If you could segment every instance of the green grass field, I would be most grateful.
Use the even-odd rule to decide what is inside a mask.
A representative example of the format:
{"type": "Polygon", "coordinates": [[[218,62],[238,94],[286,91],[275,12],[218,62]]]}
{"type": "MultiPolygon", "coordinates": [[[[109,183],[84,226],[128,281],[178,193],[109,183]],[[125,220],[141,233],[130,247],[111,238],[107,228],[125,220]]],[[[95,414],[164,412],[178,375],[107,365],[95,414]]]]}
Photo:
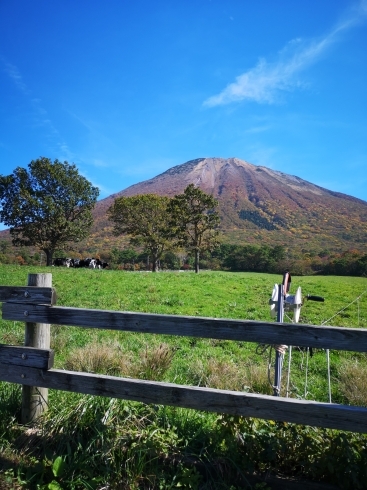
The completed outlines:
{"type": "MultiPolygon", "coordinates": [[[[0,443],[3,456],[2,466],[4,483],[26,488],[245,488],[251,488],[247,475],[255,472],[278,472],[342,484],[344,488],[362,488],[362,477],[367,475],[367,450],[364,436],[319,429],[211,414],[167,407],[149,407],[121,401],[50,391],[50,407],[35,437],[27,437],[18,422],[20,403],[20,386],[0,383],[1,411],[0,443]]],[[[55,351],[55,367],[226,389],[272,394],[268,377],[269,350],[265,351],[250,343],[143,334],[58,326],[51,327],[51,346],[55,351]]],[[[50,272],[57,292],[57,305],[100,309],[270,321],[269,299],[274,285],[282,280],[279,275],[223,272],[179,273],[138,273],[122,271],[32,267],[0,265],[0,285],[26,285],[28,273],[50,272]]],[[[291,294],[300,285],[303,293],[324,296],[325,303],[305,302],[299,323],[361,328],[367,328],[367,282],[365,278],[307,276],[292,278],[291,294]]],[[[365,354],[331,351],[332,402],[367,406],[367,358],[365,354]]],[[[304,351],[293,349],[290,378],[290,397],[328,401],[326,351],[319,349],[311,357],[304,351]]],[[[0,321],[0,343],[22,345],[24,338],[24,323],[0,321]]],[[[282,384],[287,377],[287,355],[282,384]]]]}

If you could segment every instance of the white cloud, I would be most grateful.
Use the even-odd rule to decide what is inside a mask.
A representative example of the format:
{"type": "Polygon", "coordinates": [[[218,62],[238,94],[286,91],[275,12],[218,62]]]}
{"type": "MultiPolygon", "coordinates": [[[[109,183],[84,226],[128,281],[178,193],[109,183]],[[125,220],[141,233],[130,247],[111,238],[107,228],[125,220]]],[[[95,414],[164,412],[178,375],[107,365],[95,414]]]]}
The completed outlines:
{"type": "Polygon", "coordinates": [[[304,86],[298,77],[301,72],[319,60],[326,52],[329,47],[337,41],[340,33],[363,21],[367,15],[367,0],[363,0],[340,22],[323,38],[306,42],[299,39],[292,40],[280,51],[276,60],[269,62],[262,58],[255,67],[240,75],[221,92],[205,100],[203,106],[212,107],[246,100],[261,103],[273,104],[279,102],[281,93],[289,91],[304,86]]]}

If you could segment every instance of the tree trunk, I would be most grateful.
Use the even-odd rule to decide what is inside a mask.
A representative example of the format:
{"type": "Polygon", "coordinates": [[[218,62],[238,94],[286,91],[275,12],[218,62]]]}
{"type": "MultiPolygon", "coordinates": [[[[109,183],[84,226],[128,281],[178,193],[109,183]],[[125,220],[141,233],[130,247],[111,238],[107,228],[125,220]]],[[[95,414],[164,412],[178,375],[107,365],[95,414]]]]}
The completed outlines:
{"type": "Polygon", "coordinates": [[[47,249],[43,249],[46,255],[46,266],[52,266],[53,252],[53,250],[47,249]]]}
{"type": "Polygon", "coordinates": [[[195,273],[199,273],[199,257],[200,253],[199,250],[195,250],[195,273]]]}
{"type": "Polygon", "coordinates": [[[154,256],[153,255],[152,262],[152,272],[158,272],[159,270],[158,263],[158,259],[154,256]]]}

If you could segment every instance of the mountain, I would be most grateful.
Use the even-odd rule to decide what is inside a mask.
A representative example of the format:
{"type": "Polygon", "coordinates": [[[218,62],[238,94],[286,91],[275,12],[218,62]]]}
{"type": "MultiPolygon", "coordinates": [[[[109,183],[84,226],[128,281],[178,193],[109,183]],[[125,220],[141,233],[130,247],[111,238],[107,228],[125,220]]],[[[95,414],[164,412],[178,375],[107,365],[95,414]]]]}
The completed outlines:
{"type": "MultiPolygon", "coordinates": [[[[172,168],[153,178],[131,186],[98,202],[94,210],[94,225],[90,237],[77,245],[77,252],[91,254],[100,253],[102,255],[113,247],[125,247],[128,243],[127,237],[113,237],[113,224],[107,220],[106,213],[116,197],[150,193],[171,196],[181,193],[191,182],[218,199],[221,222],[220,228],[226,242],[245,244],[256,244],[283,245],[290,249],[320,252],[324,250],[341,252],[350,249],[365,251],[367,240],[367,202],[341,193],[331,191],[296,177],[261,166],[257,166],[236,158],[198,158],[172,168]]],[[[8,231],[2,231],[0,238],[8,237],[8,231]]]]}
{"type": "Polygon", "coordinates": [[[219,202],[218,210],[221,217],[221,229],[227,241],[234,243],[267,243],[271,245],[281,244],[290,247],[320,250],[340,251],[352,248],[363,250],[367,241],[367,202],[341,193],[331,191],[306,181],[298,177],[290,175],[261,166],[257,166],[236,158],[198,158],[172,168],[153,178],[131,186],[98,202],[94,211],[95,223],[92,236],[88,242],[94,241],[104,246],[111,245],[112,224],[106,220],[106,211],[116,197],[150,193],[173,196],[183,191],[192,182],[206,192],[213,195],[219,202]]]}

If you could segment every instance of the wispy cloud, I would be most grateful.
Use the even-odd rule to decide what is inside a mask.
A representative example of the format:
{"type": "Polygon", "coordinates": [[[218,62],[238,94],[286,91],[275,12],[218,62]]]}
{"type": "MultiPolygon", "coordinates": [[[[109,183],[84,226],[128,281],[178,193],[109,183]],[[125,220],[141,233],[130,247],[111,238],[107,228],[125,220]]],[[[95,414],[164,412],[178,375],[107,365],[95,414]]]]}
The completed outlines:
{"type": "Polygon", "coordinates": [[[58,129],[54,125],[48,114],[47,110],[43,107],[40,99],[32,99],[30,102],[33,109],[33,116],[34,124],[39,126],[44,129],[45,137],[48,141],[50,146],[50,151],[54,152],[60,160],[73,160],[74,155],[67,144],[63,139],[58,129]]]}
{"type": "Polygon", "coordinates": [[[94,167],[99,168],[109,168],[110,164],[104,160],[96,158],[97,159],[92,160],[91,162],[94,167]]]}
{"type": "Polygon", "coordinates": [[[0,57],[0,59],[2,62],[4,67],[3,69],[4,71],[14,83],[19,90],[25,94],[29,95],[29,90],[24,82],[22,77],[17,67],[14,65],[8,62],[2,57],[0,57]]]}
{"type": "Polygon", "coordinates": [[[126,159],[121,159],[120,166],[118,172],[121,176],[129,178],[133,178],[137,181],[141,176],[145,177],[147,179],[151,178],[159,174],[164,172],[170,168],[178,164],[176,160],[171,158],[153,158],[146,160],[139,161],[139,165],[131,165],[131,161],[126,159]]]}
{"type": "Polygon", "coordinates": [[[245,133],[251,134],[262,133],[267,131],[272,128],[271,127],[270,125],[257,125],[259,126],[254,126],[249,128],[245,130],[245,133]]]}
{"type": "Polygon", "coordinates": [[[345,15],[344,19],[334,26],[332,30],[323,38],[304,41],[300,39],[295,39],[289,42],[279,53],[275,60],[271,61],[261,58],[255,67],[240,75],[222,91],[204,101],[203,105],[209,107],[228,104],[245,100],[270,104],[278,102],[282,92],[288,92],[305,85],[298,77],[301,72],[321,59],[330,47],[339,40],[339,35],[344,31],[365,20],[367,16],[367,0],[363,0],[345,15]]]}
{"type": "Polygon", "coordinates": [[[2,56],[0,56],[0,61],[3,66],[3,70],[13,82],[16,87],[28,100],[28,102],[32,109],[33,124],[36,126],[43,127],[45,132],[44,136],[49,141],[50,151],[56,153],[59,159],[63,160],[64,159],[69,160],[73,158],[73,155],[60,133],[49,118],[47,110],[42,105],[42,101],[38,98],[32,97],[32,92],[26,84],[20,71],[16,66],[10,63],[2,56]]]}
{"type": "Polygon", "coordinates": [[[248,156],[248,161],[256,165],[265,166],[269,168],[274,168],[274,162],[275,158],[278,153],[278,149],[275,147],[268,147],[253,145],[246,148],[246,153],[248,156]]]}

